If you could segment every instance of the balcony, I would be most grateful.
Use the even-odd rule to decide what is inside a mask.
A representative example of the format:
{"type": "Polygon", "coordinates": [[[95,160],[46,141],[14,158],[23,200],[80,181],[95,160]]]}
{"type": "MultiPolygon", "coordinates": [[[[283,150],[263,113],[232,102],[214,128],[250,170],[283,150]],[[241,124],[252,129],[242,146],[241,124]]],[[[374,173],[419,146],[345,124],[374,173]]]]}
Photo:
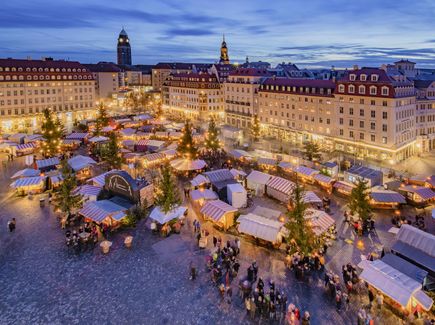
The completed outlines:
{"type": "Polygon", "coordinates": [[[248,112],[242,112],[226,109],[225,108],[225,112],[231,114],[242,116],[248,117],[252,117],[254,115],[248,112]]]}
{"type": "Polygon", "coordinates": [[[246,106],[251,106],[249,102],[243,102],[228,100],[224,101],[229,104],[241,105],[246,106]]]}

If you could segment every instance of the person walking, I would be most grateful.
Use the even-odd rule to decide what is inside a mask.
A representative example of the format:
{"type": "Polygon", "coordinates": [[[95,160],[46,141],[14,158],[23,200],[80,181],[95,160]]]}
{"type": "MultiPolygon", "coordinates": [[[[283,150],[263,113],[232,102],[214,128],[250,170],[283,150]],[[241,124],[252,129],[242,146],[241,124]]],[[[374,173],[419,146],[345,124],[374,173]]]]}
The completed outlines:
{"type": "Polygon", "coordinates": [[[305,310],[304,315],[302,319],[302,325],[310,325],[310,315],[308,311],[306,311],[305,310]]]}
{"type": "Polygon", "coordinates": [[[373,302],[375,298],[375,297],[372,291],[369,288],[368,292],[369,304],[369,309],[373,308],[372,307],[373,302]]]}
{"type": "Polygon", "coordinates": [[[16,220],[17,219],[13,218],[8,222],[8,227],[10,232],[11,232],[15,231],[16,227],[16,220]]]}
{"type": "Polygon", "coordinates": [[[193,262],[191,261],[189,266],[190,272],[190,280],[192,280],[192,281],[196,279],[196,268],[193,262]]]}
{"type": "Polygon", "coordinates": [[[213,238],[213,243],[215,249],[217,244],[217,239],[214,235],[213,238]]]}

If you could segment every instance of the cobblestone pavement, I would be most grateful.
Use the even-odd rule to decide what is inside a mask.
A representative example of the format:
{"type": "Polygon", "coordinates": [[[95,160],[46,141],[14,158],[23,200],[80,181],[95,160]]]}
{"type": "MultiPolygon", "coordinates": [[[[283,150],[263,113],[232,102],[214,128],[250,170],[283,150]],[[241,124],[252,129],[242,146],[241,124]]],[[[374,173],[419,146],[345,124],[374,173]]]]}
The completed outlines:
{"type": "MultiPolygon", "coordinates": [[[[19,161],[2,170],[0,185],[0,324],[251,324],[244,311],[242,303],[236,296],[237,291],[234,285],[234,300],[232,305],[221,302],[216,288],[211,285],[210,276],[204,269],[204,258],[211,246],[210,241],[207,250],[199,250],[192,238],[191,220],[196,216],[190,208],[189,222],[183,229],[181,235],[174,235],[164,240],[155,236],[141,222],[135,230],[128,230],[114,234],[112,250],[108,255],[103,255],[98,248],[75,256],[65,248],[63,235],[55,216],[48,206],[40,208],[38,199],[19,198],[11,196],[8,188],[10,175],[21,167],[19,161]],[[192,260],[199,268],[199,278],[193,282],[188,280],[188,265],[192,260]],[[13,216],[17,217],[17,230],[12,234],[7,231],[6,222],[13,216]],[[123,247],[123,240],[128,233],[134,236],[133,246],[130,250],[123,247]]],[[[255,259],[259,265],[260,275],[266,280],[273,278],[278,286],[287,292],[289,302],[295,303],[302,311],[309,310],[312,316],[312,324],[356,324],[356,309],[365,302],[356,297],[347,311],[337,313],[332,299],[326,296],[321,281],[315,277],[310,284],[296,281],[292,273],[286,270],[279,252],[256,246],[243,238],[241,249],[241,267],[240,276],[245,276],[247,266],[255,259]]],[[[327,257],[328,265],[335,269],[348,260],[359,257],[360,251],[353,245],[346,244],[340,239],[330,250],[327,257]]],[[[401,324],[386,311],[377,324],[401,324]]],[[[218,232],[209,224],[203,224],[212,233],[218,232]]],[[[224,240],[235,237],[225,234],[220,234],[224,240]]],[[[338,208],[333,217],[340,221],[338,208]]],[[[383,232],[379,237],[391,235],[383,232]]],[[[341,236],[348,236],[344,229],[341,236]]],[[[368,237],[367,246],[372,245],[368,237]]]]}

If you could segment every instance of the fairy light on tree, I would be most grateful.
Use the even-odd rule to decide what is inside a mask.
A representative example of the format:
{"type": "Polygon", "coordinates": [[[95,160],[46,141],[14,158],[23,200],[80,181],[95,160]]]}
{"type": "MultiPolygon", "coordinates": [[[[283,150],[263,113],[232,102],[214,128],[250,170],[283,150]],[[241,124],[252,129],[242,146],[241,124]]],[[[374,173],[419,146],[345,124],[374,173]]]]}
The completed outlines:
{"type": "Polygon", "coordinates": [[[193,142],[192,129],[191,125],[189,121],[190,120],[186,120],[185,125],[183,129],[183,133],[178,146],[177,149],[178,153],[184,157],[188,159],[194,159],[197,157],[198,151],[193,142]]]}
{"type": "Polygon", "coordinates": [[[43,122],[41,127],[42,131],[42,135],[45,140],[42,144],[41,153],[46,157],[50,157],[54,156],[60,152],[61,146],[61,140],[63,133],[63,126],[59,118],[54,119],[53,115],[50,109],[46,108],[43,112],[43,122]]]}
{"type": "Polygon", "coordinates": [[[219,132],[219,131],[216,126],[215,120],[211,117],[209,124],[208,130],[205,142],[205,147],[214,153],[217,152],[220,148],[220,144],[218,136],[219,132]]]}
{"type": "Polygon", "coordinates": [[[259,120],[257,115],[255,113],[251,128],[251,134],[253,138],[254,142],[258,141],[260,136],[260,125],[259,120]]]}
{"type": "Polygon", "coordinates": [[[108,116],[106,107],[102,101],[101,104],[100,102],[97,109],[98,111],[98,115],[96,119],[95,126],[95,135],[100,135],[102,128],[108,126],[109,122],[109,118],[108,116]]]}

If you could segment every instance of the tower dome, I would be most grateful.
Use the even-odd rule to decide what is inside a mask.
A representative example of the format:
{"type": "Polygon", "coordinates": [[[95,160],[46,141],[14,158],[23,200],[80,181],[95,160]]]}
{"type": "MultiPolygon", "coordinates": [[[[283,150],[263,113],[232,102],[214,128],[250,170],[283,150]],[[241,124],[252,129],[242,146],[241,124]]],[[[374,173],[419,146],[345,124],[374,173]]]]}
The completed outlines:
{"type": "Polygon", "coordinates": [[[117,47],[117,63],[120,65],[130,65],[132,64],[131,55],[131,47],[129,38],[124,28],[123,27],[120,33],[119,32],[117,47]]]}
{"type": "Polygon", "coordinates": [[[228,64],[230,63],[228,54],[228,50],[227,45],[225,40],[225,36],[223,33],[223,40],[221,45],[220,54],[220,64],[228,64]]]}

